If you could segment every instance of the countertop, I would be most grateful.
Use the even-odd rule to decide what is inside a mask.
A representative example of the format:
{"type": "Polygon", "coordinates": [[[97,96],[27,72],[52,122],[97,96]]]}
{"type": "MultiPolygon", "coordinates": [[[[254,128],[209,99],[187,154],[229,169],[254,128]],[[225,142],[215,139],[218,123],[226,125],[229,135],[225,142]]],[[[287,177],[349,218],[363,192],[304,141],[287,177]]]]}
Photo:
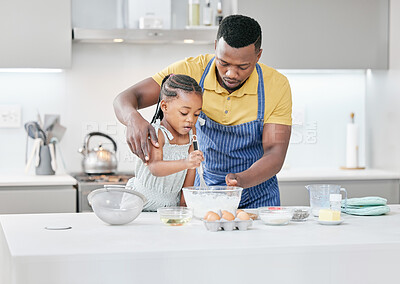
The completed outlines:
{"type": "Polygon", "coordinates": [[[74,185],[78,182],[71,176],[66,174],[52,175],[34,175],[14,174],[10,174],[6,175],[0,173],[0,187],[26,186],[49,186],[70,185],[74,185]]]}
{"type": "Polygon", "coordinates": [[[14,284],[103,283],[239,283],[270,283],[393,283],[398,280],[398,262],[400,254],[400,205],[391,205],[391,212],[386,215],[366,217],[343,215],[344,222],[340,225],[331,226],[321,225],[313,219],[298,223],[292,222],[285,226],[267,226],[257,219],[247,231],[230,231],[209,232],[200,220],[193,220],[180,228],[163,225],[156,213],[143,213],[132,223],[121,226],[111,226],[104,223],[92,213],[19,215],[0,215],[0,283],[14,284]],[[45,226],[72,226],[70,230],[46,230],[45,226]]]}
{"type": "MultiPolygon", "coordinates": [[[[279,172],[277,176],[280,182],[291,181],[296,181],[341,180],[375,180],[396,179],[400,179],[400,173],[396,172],[375,169],[355,170],[347,170],[324,168],[316,168],[314,169],[284,169],[279,172]]],[[[0,173],[0,187],[7,186],[31,186],[54,185],[72,185],[76,184],[76,180],[71,176],[67,174],[51,175],[42,175],[8,174],[4,174],[0,173]]]]}
{"type": "Polygon", "coordinates": [[[297,181],[340,180],[375,180],[396,179],[400,179],[400,172],[396,172],[376,169],[348,170],[346,170],[331,168],[312,168],[306,169],[299,168],[297,169],[282,169],[277,175],[278,181],[282,182],[289,181],[297,181]]]}

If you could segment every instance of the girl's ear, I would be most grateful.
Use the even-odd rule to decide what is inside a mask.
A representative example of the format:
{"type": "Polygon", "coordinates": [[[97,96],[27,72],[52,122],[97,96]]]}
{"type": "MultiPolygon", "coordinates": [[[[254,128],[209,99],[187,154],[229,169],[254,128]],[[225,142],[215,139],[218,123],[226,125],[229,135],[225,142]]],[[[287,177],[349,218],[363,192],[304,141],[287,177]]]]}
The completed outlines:
{"type": "Polygon", "coordinates": [[[167,104],[165,100],[161,100],[160,103],[160,107],[163,112],[167,111],[167,104]]]}

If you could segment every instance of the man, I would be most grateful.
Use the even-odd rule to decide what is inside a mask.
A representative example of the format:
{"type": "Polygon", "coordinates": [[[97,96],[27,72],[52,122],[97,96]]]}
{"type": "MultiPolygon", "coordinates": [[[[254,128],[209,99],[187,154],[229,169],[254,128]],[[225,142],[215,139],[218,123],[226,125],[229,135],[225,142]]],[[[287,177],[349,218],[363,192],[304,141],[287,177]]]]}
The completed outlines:
{"type": "MultiPolygon", "coordinates": [[[[150,124],[142,118],[137,109],[148,107],[157,103],[162,79],[169,74],[186,74],[197,80],[204,91],[202,112],[196,126],[200,150],[204,152],[204,177],[207,185],[222,185],[239,186],[244,188],[239,208],[254,208],[270,205],[281,205],[276,175],[282,167],[288,147],[291,131],[291,110],[292,104],[290,87],[287,78],[270,67],[258,63],[262,53],[261,44],[261,27],[254,19],[240,15],[233,15],[227,17],[221,22],[215,43],[215,55],[202,55],[175,63],[155,75],[136,84],[118,95],[114,102],[114,107],[117,117],[127,128],[127,141],[131,151],[144,161],[148,159],[150,142],[157,147],[157,140],[154,130],[150,124]]],[[[197,176],[195,185],[199,184],[197,176]]]]}

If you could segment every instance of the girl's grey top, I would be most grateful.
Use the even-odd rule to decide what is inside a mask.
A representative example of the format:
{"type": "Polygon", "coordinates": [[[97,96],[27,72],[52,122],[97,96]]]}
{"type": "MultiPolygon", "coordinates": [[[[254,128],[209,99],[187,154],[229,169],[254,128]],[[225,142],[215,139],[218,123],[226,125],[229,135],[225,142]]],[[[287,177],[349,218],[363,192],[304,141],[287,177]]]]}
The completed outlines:
{"type": "MultiPolygon", "coordinates": [[[[187,170],[184,170],[177,173],[162,177],[157,177],[151,174],[147,166],[139,159],[137,159],[135,171],[135,176],[128,181],[127,186],[131,186],[136,191],[140,192],[148,199],[148,203],[144,207],[143,211],[155,211],[161,207],[179,206],[180,202],[180,194],[186,176],[187,170]]],[[[192,142],[192,130],[190,130],[189,135],[190,139],[189,143],[184,145],[170,144],[170,142],[173,138],[172,134],[164,126],[160,125],[160,120],[158,120],[152,124],[155,129],[157,137],[160,129],[165,138],[165,143],[163,147],[163,161],[186,159],[189,153],[189,148],[192,142]]]]}

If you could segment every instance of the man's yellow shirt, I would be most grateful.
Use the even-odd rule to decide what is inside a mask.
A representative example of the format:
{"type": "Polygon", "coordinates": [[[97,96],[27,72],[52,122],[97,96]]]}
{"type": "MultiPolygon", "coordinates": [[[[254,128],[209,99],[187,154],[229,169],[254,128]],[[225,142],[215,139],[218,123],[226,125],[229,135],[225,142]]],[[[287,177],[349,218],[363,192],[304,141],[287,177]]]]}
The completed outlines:
{"type": "MultiPolygon", "coordinates": [[[[252,121],[257,118],[258,102],[257,90],[258,84],[258,73],[255,69],[242,87],[230,94],[218,83],[216,75],[215,59],[204,82],[204,90],[202,111],[211,119],[218,123],[225,125],[236,125],[252,121]]],[[[259,63],[262,69],[264,81],[265,95],[265,104],[264,123],[271,123],[287,125],[292,125],[292,102],[290,85],[286,77],[274,69],[263,64],[259,63]]],[[[199,82],[204,71],[208,63],[214,55],[208,54],[195,57],[190,57],[178,62],[174,63],[152,77],[160,86],[163,78],[169,74],[184,74],[190,76],[199,82]]]]}

